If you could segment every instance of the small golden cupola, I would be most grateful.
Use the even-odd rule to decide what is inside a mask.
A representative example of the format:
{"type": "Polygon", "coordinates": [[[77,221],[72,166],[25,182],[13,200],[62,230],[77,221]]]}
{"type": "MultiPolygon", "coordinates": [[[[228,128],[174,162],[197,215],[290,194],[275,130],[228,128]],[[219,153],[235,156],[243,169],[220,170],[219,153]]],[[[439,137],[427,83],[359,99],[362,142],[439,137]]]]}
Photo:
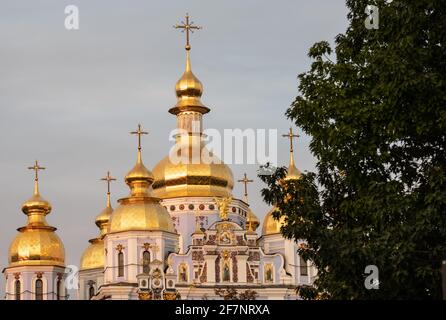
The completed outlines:
{"type": "Polygon", "coordinates": [[[283,216],[278,220],[274,218],[273,214],[277,209],[278,208],[274,206],[266,215],[263,222],[262,233],[263,236],[267,235],[278,234],[281,232],[281,227],[284,225],[285,221],[285,217],[283,216]]]}
{"type": "MultiPolygon", "coordinates": [[[[283,180],[288,181],[293,180],[297,180],[301,178],[301,172],[295,165],[294,156],[294,152],[293,139],[299,137],[299,135],[293,132],[292,128],[290,128],[288,133],[281,136],[288,138],[290,141],[290,156],[289,165],[287,170],[287,174],[283,180]]],[[[281,228],[285,222],[285,217],[283,216],[278,220],[274,218],[273,213],[278,209],[275,205],[266,215],[263,222],[262,235],[277,234],[281,232],[281,228]]]]}
{"type": "MultiPolygon", "coordinates": [[[[260,220],[259,219],[254,213],[250,207],[248,209],[246,220],[246,227],[249,231],[253,232],[254,231],[258,228],[260,224],[260,220]]],[[[244,202],[249,205],[248,194],[248,184],[254,182],[254,181],[248,178],[246,173],[244,173],[244,178],[237,181],[244,184],[244,202]]]]}
{"type": "Polygon", "coordinates": [[[174,27],[183,30],[186,34],[186,67],[184,73],[177,82],[175,87],[177,103],[168,111],[177,117],[177,128],[176,143],[171,153],[159,162],[155,167],[153,172],[155,179],[153,186],[155,196],[164,199],[168,198],[192,196],[223,197],[228,197],[232,196],[233,178],[231,169],[213,154],[207,150],[203,137],[203,115],[211,110],[202,103],[203,86],[199,79],[192,73],[190,54],[191,47],[189,40],[190,33],[201,28],[193,24],[186,14],[186,21],[174,27]],[[211,160],[203,158],[204,154],[209,156],[211,160]]]}
{"type": "Polygon", "coordinates": [[[11,244],[9,250],[9,267],[21,266],[40,265],[59,266],[63,267],[65,262],[65,252],[63,244],[59,237],[55,232],[57,228],[48,225],[45,217],[50,213],[52,209],[50,203],[41,196],[39,190],[39,176],[38,172],[46,168],[39,166],[37,160],[34,165],[28,168],[35,171],[35,180],[33,197],[23,203],[22,210],[28,217],[28,222],[26,226],[17,229],[19,232],[11,244]]]}
{"type": "Polygon", "coordinates": [[[113,212],[110,223],[109,233],[114,233],[128,231],[163,231],[176,233],[170,215],[164,207],[160,205],[160,199],[153,196],[152,184],[154,180],[154,175],[143,165],[141,150],[141,136],[148,133],[142,130],[140,124],[137,131],[131,133],[138,136],[138,148],[137,161],[135,165],[125,177],[125,181],[130,189],[130,196],[118,200],[119,206],[113,212]]]}
{"type": "Polygon", "coordinates": [[[300,179],[301,175],[301,171],[295,166],[294,154],[293,139],[299,137],[299,135],[298,134],[294,134],[292,129],[291,126],[288,133],[283,135],[283,137],[287,137],[290,141],[290,156],[289,165],[287,170],[287,174],[284,180],[296,180],[300,179]]]}
{"type": "Polygon", "coordinates": [[[109,171],[106,176],[100,180],[107,182],[107,194],[106,207],[96,216],[95,223],[99,230],[99,236],[93,239],[89,240],[90,244],[84,252],[81,258],[81,264],[80,266],[81,270],[93,269],[98,268],[103,268],[105,263],[105,253],[104,242],[103,238],[108,231],[109,226],[110,218],[113,212],[113,207],[112,209],[111,203],[110,186],[111,182],[117,180],[111,176],[109,171]]]}

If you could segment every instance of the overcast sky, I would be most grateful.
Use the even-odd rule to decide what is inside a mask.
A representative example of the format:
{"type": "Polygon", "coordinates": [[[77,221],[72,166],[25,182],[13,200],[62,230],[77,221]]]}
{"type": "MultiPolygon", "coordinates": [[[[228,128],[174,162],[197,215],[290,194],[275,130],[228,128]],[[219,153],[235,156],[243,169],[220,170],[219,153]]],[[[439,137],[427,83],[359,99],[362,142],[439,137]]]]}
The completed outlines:
{"type": "MultiPolygon", "coordinates": [[[[53,204],[53,212],[46,218],[50,224],[57,227],[66,249],[66,263],[78,265],[83,250],[98,232],[93,220],[105,205],[105,186],[99,180],[109,169],[118,180],[112,187],[113,202],[129,193],[123,179],[134,164],[136,156],[136,139],[128,134],[139,122],[151,133],[143,139],[143,160],[150,169],[167,154],[171,144],[168,140],[169,132],[176,126],[175,117],[166,111],[175,104],[174,84],[184,71],[184,35],[171,27],[183,19],[186,12],[204,29],[192,35],[192,65],[194,72],[204,85],[203,102],[212,109],[204,118],[204,127],[222,130],[232,128],[277,129],[284,134],[291,124],[283,115],[297,93],[297,75],[309,69],[310,61],[306,53],[313,43],[323,40],[333,43],[334,37],[345,30],[347,24],[344,0],[284,0],[278,1],[242,0],[98,1],[46,1],[0,0],[0,218],[0,267],[6,267],[8,248],[19,227],[26,223],[26,216],[20,211],[21,203],[32,195],[33,174],[25,168],[38,159],[47,169],[41,175],[41,194],[53,204]],[[64,28],[65,5],[76,4],[80,12],[80,30],[70,32],[64,28]]],[[[314,170],[315,162],[308,148],[309,138],[303,135],[296,143],[296,160],[299,170],[314,170]]],[[[257,179],[250,187],[250,203],[255,212],[262,220],[269,207],[262,202],[259,192],[263,185],[257,179]]],[[[236,180],[246,171],[251,178],[256,178],[256,165],[231,165],[236,180]]],[[[288,141],[278,138],[279,164],[288,165],[288,141]]],[[[234,190],[235,197],[242,197],[242,186],[238,183],[234,190]]],[[[4,295],[4,280],[2,276],[0,283],[0,295],[4,295]]]]}

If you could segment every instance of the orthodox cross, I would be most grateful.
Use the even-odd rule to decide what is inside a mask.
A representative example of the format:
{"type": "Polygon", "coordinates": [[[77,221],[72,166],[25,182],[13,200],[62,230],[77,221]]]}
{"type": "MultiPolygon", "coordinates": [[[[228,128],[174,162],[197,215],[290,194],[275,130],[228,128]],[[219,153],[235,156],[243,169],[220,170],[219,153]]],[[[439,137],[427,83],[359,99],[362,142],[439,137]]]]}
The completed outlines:
{"type": "Polygon", "coordinates": [[[134,135],[138,135],[138,150],[141,150],[141,137],[142,135],[146,135],[149,133],[144,131],[143,132],[141,124],[138,124],[138,129],[137,131],[129,132],[134,135]]]}
{"type": "Polygon", "coordinates": [[[36,171],[35,172],[35,180],[36,182],[40,179],[38,179],[38,174],[39,170],[43,170],[47,169],[44,167],[40,167],[37,160],[36,159],[34,166],[28,167],[28,169],[36,171]]]}
{"type": "Polygon", "coordinates": [[[102,181],[106,181],[107,183],[107,193],[109,196],[110,192],[110,186],[112,181],[116,181],[116,179],[111,176],[109,171],[107,171],[107,173],[106,177],[99,179],[102,181]]]}
{"type": "Polygon", "coordinates": [[[247,175],[248,174],[244,173],[244,178],[237,181],[243,183],[244,185],[244,195],[247,202],[248,196],[248,183],[251,183],[255,181],[248,179],[247,175]]]}
{"type": "Polygon", "coordinates": [[[200,26],[195,26],[193,22],[189,20],[189,16],[190,15],[186,14],[186,22],[182,21],[180,22],[183,24],[175,25],[174,28],[177,29],[182,29],[182,33],[186,31],[186,47],[185,45],[186,50],[190,50],[191,46],[190,45],[190,33],[193,33],[195,29],[196,30],[202,29],[202,27],[200,26]]]}
{"type": "Polygon", "coordinates": [[[290,141],[290,152],[293,152],[293,138],[301,137],[298,134],[294,134],[292,129],[290,126],[289,132],[287,134],[283,134],[282,137],[285,137],[289,139],[290,141]]]}

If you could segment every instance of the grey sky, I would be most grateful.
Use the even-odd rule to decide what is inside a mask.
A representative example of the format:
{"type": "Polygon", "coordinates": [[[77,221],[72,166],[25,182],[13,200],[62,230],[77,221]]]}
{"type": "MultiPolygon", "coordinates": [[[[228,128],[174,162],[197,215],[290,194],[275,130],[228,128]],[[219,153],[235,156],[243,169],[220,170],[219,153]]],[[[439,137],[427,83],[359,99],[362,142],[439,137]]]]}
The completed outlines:
{"type": "MultiPolygon", "coordinates": [[[[99,180],[109,169],[118,180],[112,187],[113,202],[129,192],[122,178],[133,165],[136,157],[136,139],[127,133],[141,123],[151,134],[143,139],[143,160],[150,169],[167,154],[171,145],[167,135],[175,126],[175,117],[166,112],[176,101],[173,88],[184,69],[184,35],[172,28],[189,12],[193,20],[205,28],[192,36],[192,69],[204,85],[203,102],[212,109],[204,121],[206,128],[276,128],[285,133],[291,124],[283,115],[297,93],[297,75],[309,68],[308,48],[317,41],[326,40],[332,43],[337,34],[345,31],[347,11],[343,0],[286,0],[279,1],[241,0],[207,1],[203,0],[137,1],[1,1],[0,5],[0,214],[2,218],[0,237],[0,267],[7,267],[7,251],[18,227],[25,225],[26,217],[20,210],[21,203],[32,195],[33,175],[26,168],[37,158],[47,169],[41,176],[41,194],[53,204],[53,211],[48,217],[49,224],[56,226],[65,245],[67,264],[79,264],[81,253],[98,231],[94,224],[94,218],[105,205],[105,187],[99,180]],[[64,27],[64,7],[70,4],[78,5],[80,13],[80,31],[67,31],[64,27]]],[[[296,144],[296,162],[300,170],[314,170],[314,161],[308,149],[309,138],[304,136],[296,144]]],[[[255,213],[262,219],[268,209],[259,194],[262,184],[257,180],[250,187],[250,202],[255,213]]],[[[240,178],[245,171],[255,179],[256,166],[231,165],[235,178],[240,178]]],[[[279,164],[288,164],[288,142],[284,139],[279,139],[279,164]]],[[[242,186],[238,184],[234,190],[235,197],[242,197],[242,186]]],[[[5,293],[3,276],[0,282],[0,294],[5,293]]]]}

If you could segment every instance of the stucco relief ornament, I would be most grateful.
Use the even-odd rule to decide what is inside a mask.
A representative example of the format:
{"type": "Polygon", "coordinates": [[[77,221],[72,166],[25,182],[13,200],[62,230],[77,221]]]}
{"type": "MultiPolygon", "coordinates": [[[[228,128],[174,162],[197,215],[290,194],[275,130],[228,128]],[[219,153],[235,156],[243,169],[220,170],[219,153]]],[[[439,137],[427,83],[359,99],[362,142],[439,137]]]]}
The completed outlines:
{"type": "Polygon", "coordinates": [[[216,203],[218,207],[220,215],[220,219],[224,221],[228,220],[228,217],[229,205],[232,201],[232,197],[226,197],[224,198],[214,198],[214,200],[216,203]]]}

